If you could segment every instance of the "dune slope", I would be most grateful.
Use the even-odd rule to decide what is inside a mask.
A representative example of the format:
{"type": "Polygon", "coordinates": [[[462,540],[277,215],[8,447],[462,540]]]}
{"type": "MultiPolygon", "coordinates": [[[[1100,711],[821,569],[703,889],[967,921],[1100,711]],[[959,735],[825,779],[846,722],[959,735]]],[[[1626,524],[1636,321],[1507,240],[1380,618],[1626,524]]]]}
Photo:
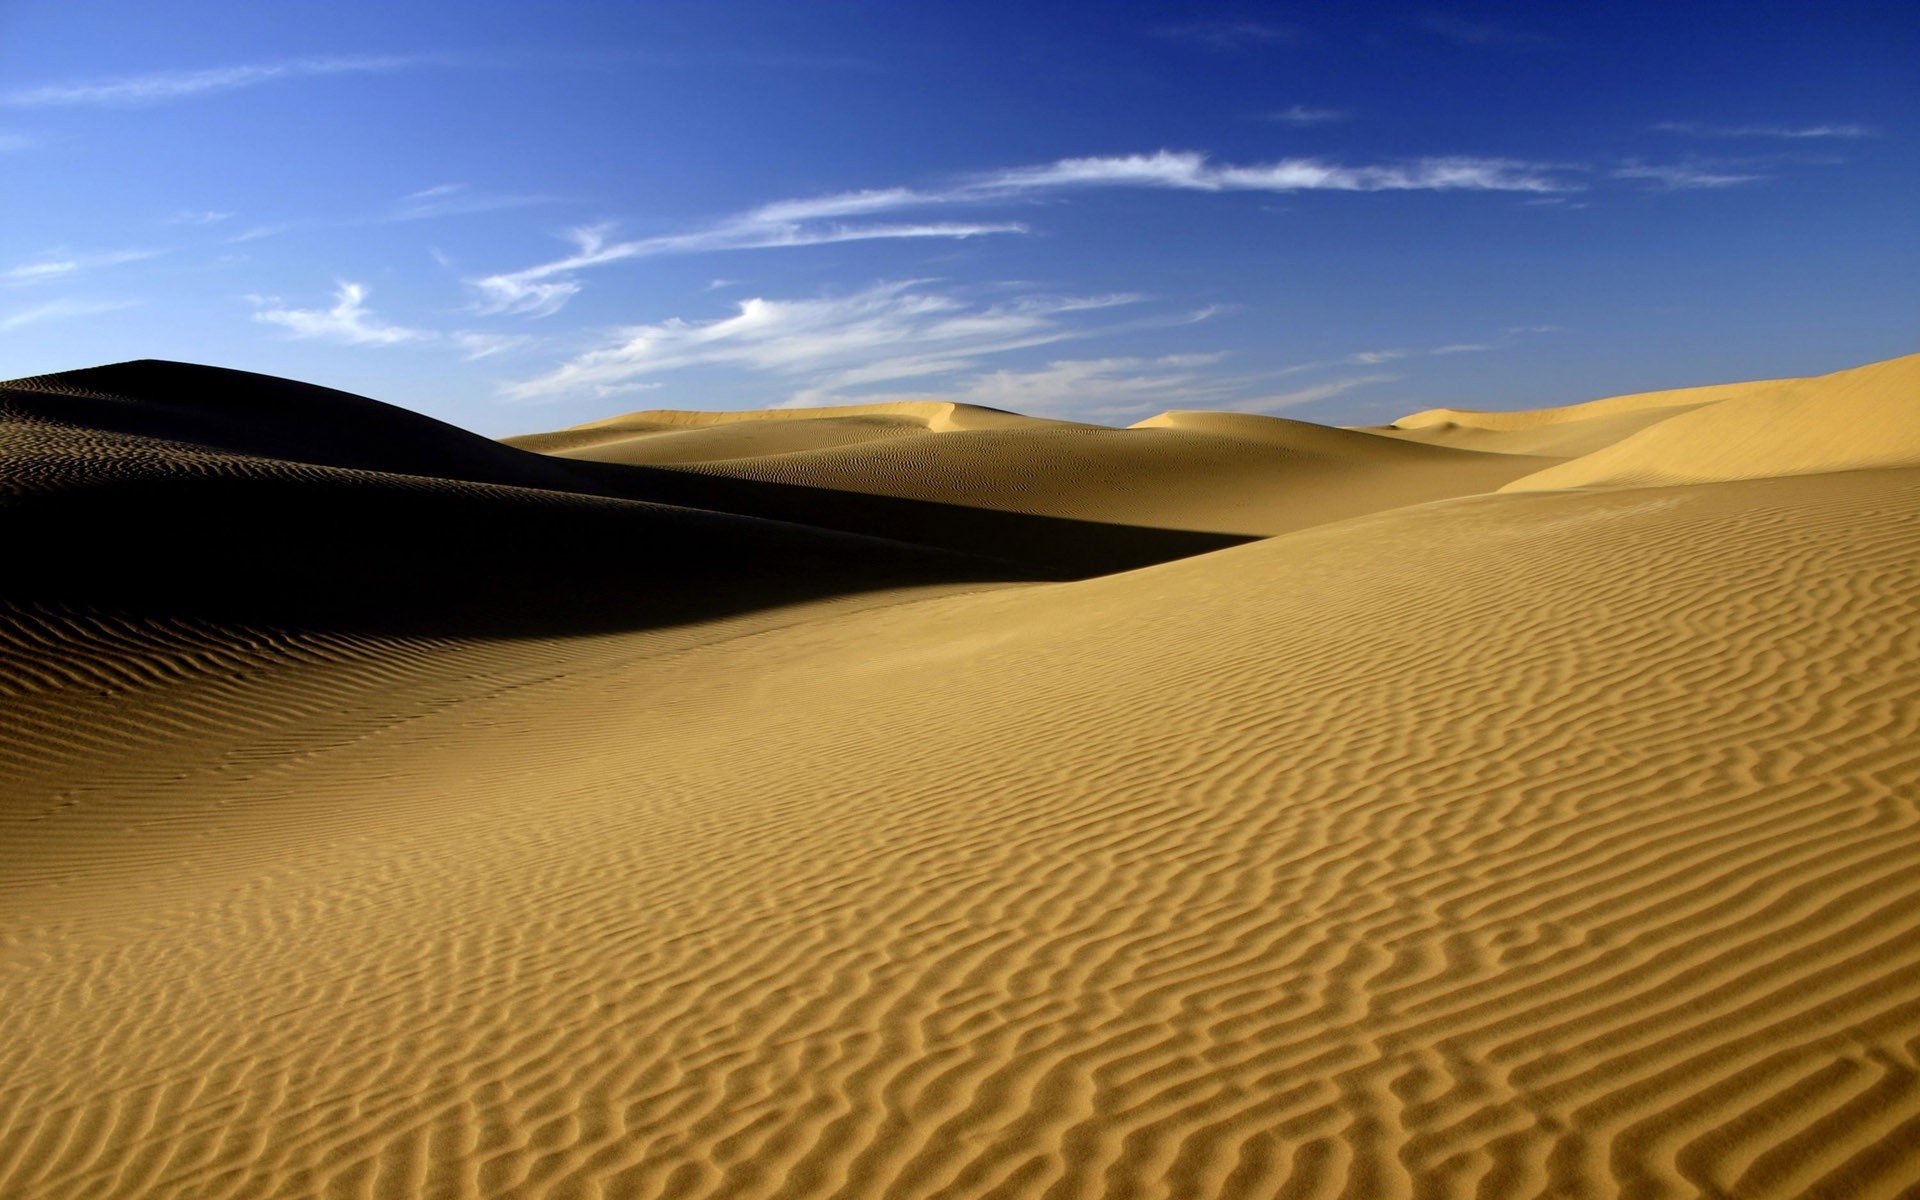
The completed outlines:
{"type": "Polygon", "coordinates": [[[1813,378],[1751,385],[1715,402],[1680,413],[1611,444],[1508,484],[1508,491],[1707,482],[1797,474],[1920,465],[1920,354],[1813,378]]]}
{"type": "Polygon", "coordinates": [[[551,475],[552,462],[373,401],[300,385],[251,387],[261,377],[174,364],[130,364],[0,385],[0,523],[10,559],[0,598],[16,605],[59,605],[316,629],[417,633],[535,632],[653,625],[763,607],[797,599],[954,579],[1018,578],[1031,573],[1010,563],[740,515],[591,494],[588,476],[551,475]]]}
{"type": "MultiPolygon", "coordinates": [[[[1090,522],[1244,536],[1265,536],[1427,500],[1483,492],[1558,461],[1547,457],[1483,453],[1402,441],[1273,417],[1223,413],[1168,413],[1123,430],[1029,419],[961,405],[883,406],[917,413],[917,423],[900,414],[830,409],[724,415],[753,418],[603,444],[570,444],[557,451],[569,458],[672,466],[704,477],[1090,522]],[[733,436],[721,457],[714,442],[672,458],[673,440],[716,432],[765,434],[759,442],[733,436]],[[885,433],[851,432],[850,422],[895,421],[885,433]],[[838,430],[829,440],[813,431],[838,430]]],[[[522,447],[548,444],[535,437],[512,439],[522,447]]],[[[544,437],[566,438],[592,430],[591,426],[544,437]]]]}
{"type": "MultiPolygon", "coordinates": [[[[672,624],[485,637],[310,631],[9,606],[13,646],[64,619],[85,655],[0,650],[8,711],[58,712],[33,728],[0,721],[0,971],[11,1035],[0,1043],[0,1193],[9,1197],[648,1196],[1910,1196],[1920,1178],[1920,528],[1920,469],[1892,466],[1675,485],[1501,491],[1421,501],[1096,579],[1040,583],[939,575],[672,624]]],[[[1203,416],[1204,435],[1346,445],[1371,434],[1229,427],[1203,416]]],[[[819,532],[766,522],[768,538],[819,532]]]]}

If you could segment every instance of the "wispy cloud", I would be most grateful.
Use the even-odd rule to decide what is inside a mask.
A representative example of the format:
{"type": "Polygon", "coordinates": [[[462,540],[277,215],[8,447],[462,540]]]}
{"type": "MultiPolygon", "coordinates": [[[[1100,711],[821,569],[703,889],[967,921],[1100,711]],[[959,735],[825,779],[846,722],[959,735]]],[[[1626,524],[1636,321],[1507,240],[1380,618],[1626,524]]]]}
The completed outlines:
{"type": "Polygon", "coordinates": [[[560,197],[537,194],[491,193],[478,190],[466,183],[450,183],[427,188],[401,197],[381,210],[342,217],[281,220],[248,227],[226,239],[231,244],[245,243],[300,230],[349,228],[419,221],[557,203],[560,197]]]}
{"type": "Polygon", "coordinates": [[[300,309],[283,307],[278,300],[261,297],[249,297],[257,305],[254,320],[286,328],[296,338],[326,340],[357,345],[391,345],[431,338],[433,333],[393,325],[374,315],[365,305],[367,289],[363,284],[342,281],[337,287],[334,306],[326,309],[300,309]]]}
{"type": "Polygon", "coordinates": [[[1264,120],[1296,127],[1305,127],[1340,122],[1350,119],[1351,114],[1343,110],[1296,104],[1284,109],[1262,114],[1264,120]]]}
{"type": "Polygon", "coordinates": [[[1692,190],[1724,188],[1760,181],[1767,176],[1704,164],[1658,164],[1632,163],[1614,169],[1612,173],[1615,178],[1645,181],[1664,190],[1692,190]]]}
{"type": "Polygon", "coordinates": [[[1428,32],[1458,45],[1482,47],[1500,47],[1520,49],[1549,47],[1556,44],[1556,39],[1540,33],[1517,29],[1492,21],[1476,19],[1457,14],[1437,14],[1418,19],[1417,24],[1428,32]]]}
{"type": "Polygon", "coordinates": [[[580,291],[580,283],[568,277],[578,271],[630,259],[697,252],[807,246],[869,240],[929,238],[966,238],[1027,231],[1026,225],[1015,222],[941,222],[850,224],[819,221],[815,218],[877,210],[887,205],[871,199],[880,193],[866,193],[814,201],[784,202],[759,209],[692,233],[609,242],[610,226],[600,225],[577,228],[567,233],[577,252],[560,259],[518,271],[482,277],[469,281],[481,292],[480,311],[541,316],[552,314],[580,291]]]}
{"type": "Polygon", "coordinates": [[[402,222],[495,211],[556,203],[559,197],[534,194],[492,194],[478,191],[469,184],[464,182],[438,185],[402,197],[389,212],[374,221],[402,222]]]}
{"type": "Polygon", "coordinates": [[[1405,358],[1416,352],[1404,349],[1391,348],[1358,351],[1338,357],[1308,361],[1279,368],[1269,373],[1273,377],[1282,377],[1339,367],[1372,366],[1405,358]]]}
{"type": "Polygon", "coordinates": [[[1291,42],[1298,39],[1300,32],[1295,26],[1252,20],[1215,20],[1167,25],[1155,30],[1161,37],[1193,43],[1215,50],[1229,50],[1291,42]]]}
{"type": "Polygon", "coordinates": [[[1034,369],[1000,369],[973,375],[954,387],[888,396],[862,396],[863,401],[896,398],[931,398],[1007,409],[1031,415],[1064,415],[1100,419],[1135,417],[1172,406],[1206,407],[1239,387],[1238,381],[1210,375],[1206,369],[1221,361],[1221,353],[1203,353],[1140,357],[1133,356],[1056,360],[1034,369]]]}
{"type": "Polygon", "coordinates": [[[197,70],[172,70],[132,76],[42,84],[0,94],[0,104],[12,107],[96,106],[121,107],[151,105],[304,77],[389,72],[436,61],[428,58],[390,55],[317,57],[197,70]]]}
{"type": "Polygon", "coordinates": [[[1066,159],[1042,166],[1011,169],[988,177],[974,187],[979,194],[1014,193],[1053,188],[1126,186],[1206,191],[1249,191],[1282,193],[1311,190],[1350,191],[1475,190],[1545,192],[1572,190],[1579,186],[1553,165],[1498,158],[1452,156],[1423,158],[1401,163],[1349,166],[1307,157],[1250,165],[1214,164],[1203,153],[1162,151],[1150,154],[1066,159]]]}
{"type": "Polygon", "coordinates": [[[0,132],[0,153],[23,150],[31,147],[35,144],[33,139],[23,134],[0,132]]]}
{"type": "Polygon", "coordinates": [[[1823,124],[1798,126],[1782,125],[1718,125],[1689,121],[1673,121],[1656,124],[1653,128],[1661,132],[1705,138],[1748,138],[1797,140],[1820,139],[1858,139],[1874,137],[1877,133],[1872,128],[1858,124],[1823,124]]]}
{"type": "Polygon", "coordinates": [[[1205,153],[1164,151],[1148,154],[1076,158],[979,174],[940,188],[890,187],[771,202],[691,232],[612,241],[610,225],[578,227],[567,234],[576,252],[553,261],[469,280],[479,293],[479,311],[544,316],[557,311],[580,290],[577,273],[618,261],[673,254],[805,246],[868,240],[928,238],[958,239],[1028,232],[1024,222],[938,220],[890,222],[873,218],[910,209],[1014,202],[1036,194],[1077,189],[1125,187],[1209,192],[1384,191],[1503,191],[1542,193],[1580,188],[1560,166],[1494,158],[1430,157],[1401,163],[1350,166],[1301,157],[1251,165],[1214,164],[1205,153]]]}
{"type": "Polygon", "coordinates": [[[970,368],[983,358],[1087,335],[1091,330],[1075,323],[1080,315],[1137,303],[1136,295],[1074,296],[1029,295],[985,304],[938,290],[921,280],[882,283],[854,293],[793,300],[754,298],[740,302],[731,315],[704,320],[675,319],[617,330],[610,344],[578,356],[549,373],[505,388],[510,399],[533,400],[580,394],[599,395],[663,373],[697,367],[725,367],[769,375],[796,389],[799,402],[824,402],[844,391],[904,380],[947,375],[970,368]]]}
{"type": "MultiPolygon", "coordinates": [[[[1342,367],[1375,366],[1412,358],[1492,351],[1500,347],[1491,342],[1462,342],[1421,349],[1391,348],[1363,350],[1336,357],[1314,360],[1282,367],[1267,373],[1268,378],[1278,378],[1342,367]]],[[[1503,332],[1503,339],[1510,339],[1522,333],[1546,331],[1557,327],[1539,326],[1535,327],[1513,327],[1503,332]]]]}
{"type": "Polygon", "coordinates": [[[71,278],[85,271],[157,257],[167,251],[152,249],[126,249],[82,253],[50,252],[38,259],[21,264],[0,272],[0,282],[17,285],[35,284],[71,278]]]}
{"type": "Polygon", "coordinates": [[[468,362],[491,357],[527,347],[537,340],[531,336],[470,331],[457,331],[451,335],[452,342],[463,351],[468,362]]]}
{"type": "Polygon", "coordinates": [[[1241,411],[1268,413],[1329,399],[1357,388],[1399,380],[1401,376],[1389,373],[1374,373],[1337,379],[1287,392],[1263,395],[1242,402],[1234,407],[1241,411]]]}
{"type": "Polygon", "coordinates": [[[164,219],[167,224],[204,226],[221,223],[231,219],[235,214],[228,212],[208,210],[175,212],[164,219]]]}
{"type": "Polygon", "coordinates": [[[81,299],[62,299],[18,310],[0,317],[0,331],[9,331],[42,321],[103,314],[137,306],[142,302],[137,300],[81,299]]]}

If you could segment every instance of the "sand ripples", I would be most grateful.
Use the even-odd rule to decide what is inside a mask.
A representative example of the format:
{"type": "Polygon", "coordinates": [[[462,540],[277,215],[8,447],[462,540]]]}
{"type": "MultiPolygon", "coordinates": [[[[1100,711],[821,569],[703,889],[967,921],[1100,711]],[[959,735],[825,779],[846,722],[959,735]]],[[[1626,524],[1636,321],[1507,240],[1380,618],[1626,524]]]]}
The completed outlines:
{"type": "MultiPolygon", "coordinates": [[[[318,702],[298,647],[259,642],[245,711],[325,709],[235,742],[219,770],[201,769],[217,705],[153,726],[145,776],[82,754],[61,761],[59,779],[155,810],[244,799],[249,818],[207,817],[159,847],[219,862],[101,873],[98,901],[33,907],[7,939],[12,1034],[0,1053],[0,1191],[10,1196],[1137,1196],[1890,1195],[1912,1189],[1920,1115],[1920,535],[1920,472],[1878,471],[1678,489],[1486,497],[1427,504],[1098,581],[879,598],[700,639],[420,645],[391,661],[404,682],[341,683],[318,702]]],[[[183,626],[164,655],[216,678],[235,649],[183,626]]],[[[114,671],[160,682],[176,667],[94,666],[80,653],[56,685],[84,695],[114,671]]],[[[112,837],[43,841],[43,863],[112,851],[112,837]]]]}

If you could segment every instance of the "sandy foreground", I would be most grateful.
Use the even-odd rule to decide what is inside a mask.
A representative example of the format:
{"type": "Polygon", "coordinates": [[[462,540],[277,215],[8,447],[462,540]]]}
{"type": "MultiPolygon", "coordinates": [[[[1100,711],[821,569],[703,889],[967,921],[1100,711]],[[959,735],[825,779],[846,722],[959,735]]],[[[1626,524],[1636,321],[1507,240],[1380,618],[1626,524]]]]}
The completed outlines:
{"type": "Polygon", "coordinates": [[[369,400],[260,376],[148,361],[0,384],[0,1197],[527,1197],[1907,1196],[1920,1186],[1920,354],[1822,377],[1657,393],[1517,414],[1433,410],[1372,430],[1232,414],[1172,413],[1123,431],[937,403],[743,414],[645,413],[499,444],[369,400]]]}

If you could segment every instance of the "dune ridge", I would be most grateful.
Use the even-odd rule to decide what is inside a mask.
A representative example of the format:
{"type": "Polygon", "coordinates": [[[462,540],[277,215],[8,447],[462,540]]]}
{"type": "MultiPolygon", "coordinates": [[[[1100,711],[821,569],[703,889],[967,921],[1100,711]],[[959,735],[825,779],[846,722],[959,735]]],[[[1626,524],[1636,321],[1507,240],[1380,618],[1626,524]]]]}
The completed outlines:
{"type": "MultiPolygon", "coordinates": [[[[12,1036],[0,1043],[0,1193],[10,1197],[609,1196],[1904,1196],[1920,1177],[1920,466],[1865,451],[1900,444],[1917,423],[1909,359],[1719,399],[1564,462],[1230,414],[1167,414],[1136,430],[958,429],[665,468],[555,459],[568,486],[701,487],[744,501],[754,473],[880,505],[887,486],[965,514],[972,473],[1047,484],[997,502],[1139,530],[1233,515],[1220,464],[1274,534],[1080,579],[1035,578],[1014,562],[837,530],[554,489],[303,466],[380,512],[412,486],[456,494],[443,518],[537,505],[544,537],[605,506],[608,538],[635,558],[663,520],[706,521],[649,576],[563,546],[633,617],[492,630],[247,624],[216,614],[0,593],[0,741],[0,973],[12,1036]],[[773,581],[802,570],[815,584],[746,604],[764,585],[728,564],[750,545],[773,581]],[[687,598],[674,621],[657,620],[645,579],[687,598]],[[1727,440],[1690,484],[1660,474],[1727,440]],[[1734,444],[1745,413],[1785,424],[1734,444]],[[1845,427],[1808,446],[1823,410],[1845,427]]],[[[164,501],[206,452],[240,495],[290,461],[90,428],[72,411],[61,439],[29,441],[21,474],[141,470],[164,501]]],[[[52,522],[82,483],[0,492],[0,523],[52,522]]],[[[420,593],[480,587],[430,561],[420,593]]]]}
{"type": "Polygon", "coordinates": [[[1920,465],[1920,354],[1813,378],[1755,384],[1652,425],[1610,445],[1505,485],[1507,491],[1710,482],[1799,474],[1920,465]]]}

